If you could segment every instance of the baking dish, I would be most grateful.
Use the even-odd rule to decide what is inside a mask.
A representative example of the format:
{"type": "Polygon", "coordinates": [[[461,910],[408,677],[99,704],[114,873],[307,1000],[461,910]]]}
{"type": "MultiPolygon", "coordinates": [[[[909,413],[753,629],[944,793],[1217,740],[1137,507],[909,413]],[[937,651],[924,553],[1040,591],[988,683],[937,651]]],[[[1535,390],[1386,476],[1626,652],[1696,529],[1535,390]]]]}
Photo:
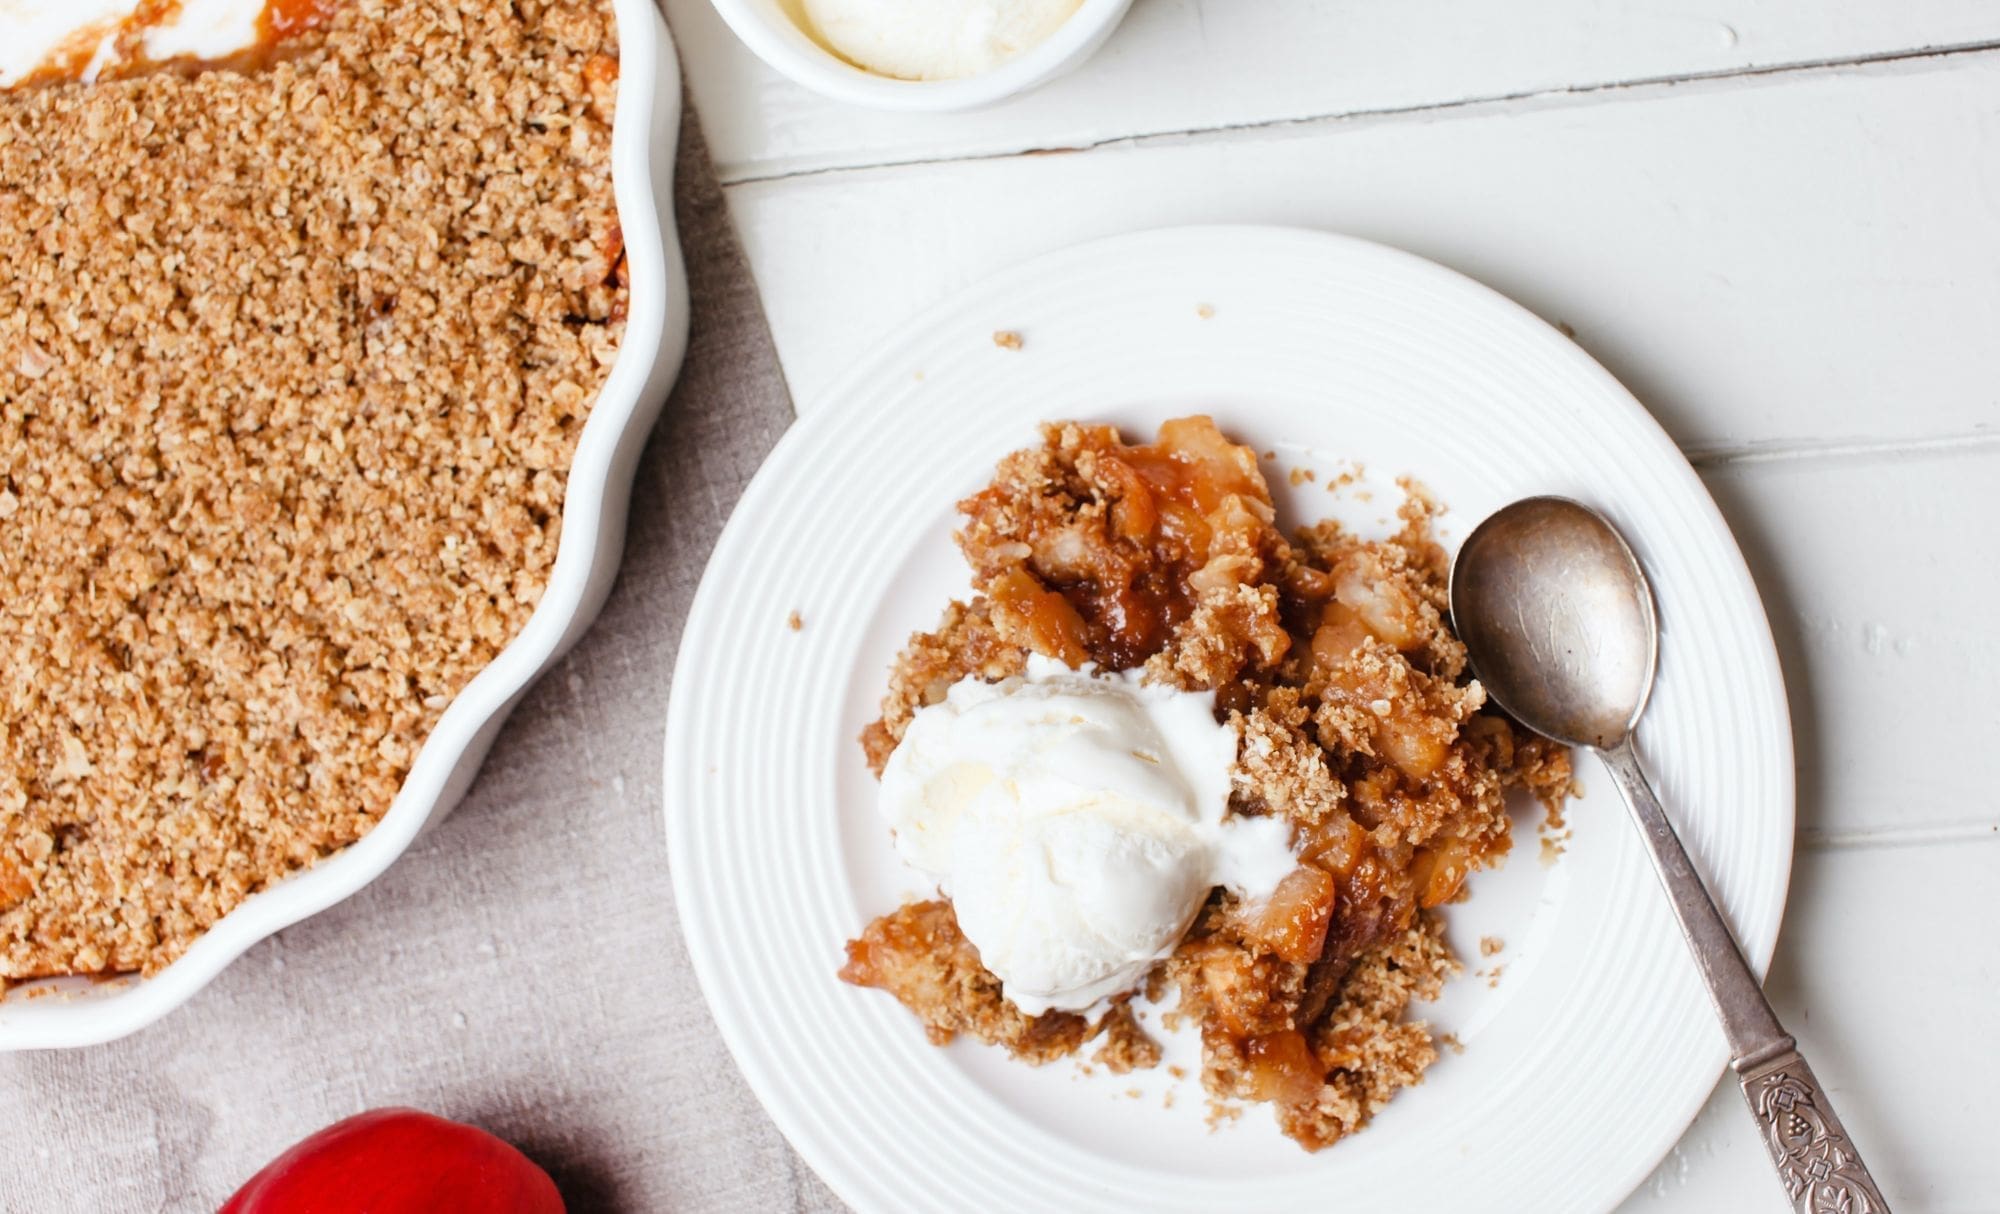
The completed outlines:
{"type": "Polygon", "coordinates": [[[613,187],[628,271],[628,315],[620,349],[579,437],[568,479],[558,554],[542,598],[522,632],[456,696],[424,743],[392,805],[369,833],[349,847],[254,895],[217,922],[182,956],[153,977],[48,979],[16,985],[0,996],[0,1050],[84,1046],[131,1034],[183,1004],[252,944],[355,893],[394,862],[420,833],[443,818],[468,789],[510,710],[536,680],[588,629],[609,592],[620,560],[632,479],[642,449],[685,353],[690,308],[681,254],[673,224],[672,189],[681,104],[679,70],[666,25],[650,0],[612,0],[620,38],[620,68],[612,140],[613,187]]]}

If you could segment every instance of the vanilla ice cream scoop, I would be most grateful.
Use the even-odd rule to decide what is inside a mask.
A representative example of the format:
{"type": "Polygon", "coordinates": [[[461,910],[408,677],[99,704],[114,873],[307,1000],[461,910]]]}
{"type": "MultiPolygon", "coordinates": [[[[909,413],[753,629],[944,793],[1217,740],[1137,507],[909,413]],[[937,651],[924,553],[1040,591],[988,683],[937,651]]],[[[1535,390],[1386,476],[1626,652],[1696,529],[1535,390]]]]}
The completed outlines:
{"type": "Polygon", "coordinates": [[[1266,897],[1297,864],[1286,823],[1277,818],[1230,816],[1227,804],[1238,733],[1214,719],[1213,695],[1142,684],[1136,671],[1097,676],[1036,656],[1024,675],[990,684],[972,677],[953,686],[944,701],[918,711],[884,769],[879,801],[904,860],[936,878],[953,902],[960,927],[1012,1002],[1027,1014],[1082,1009],[1133,987],[1152,965],[1172,952],[1214,886],[1225,885],[1248,898],[1266,897]]]}
{"type": "Polygon", "coordinates": [[[829,48],[856,65],[878,74],[912,80],[952,79],[980,74],[1047,38],[1076,12],[1082,0],[801,0],[808,29],[829,48]]]}

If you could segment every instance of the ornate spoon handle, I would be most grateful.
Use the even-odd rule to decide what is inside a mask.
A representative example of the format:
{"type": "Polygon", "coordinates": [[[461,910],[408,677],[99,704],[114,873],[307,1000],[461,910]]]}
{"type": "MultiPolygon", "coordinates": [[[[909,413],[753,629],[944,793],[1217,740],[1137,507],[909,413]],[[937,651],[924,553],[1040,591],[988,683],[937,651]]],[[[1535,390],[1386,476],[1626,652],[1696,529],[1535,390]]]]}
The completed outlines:
{"type": "Polygon", "coordinates": [[[1767,1148],[1797,1214],[1889,1214],[1889,1209],[1815,1077],[1780,1024],[1650,786],[1628,738],[1601,753],[1627,800],[1719,1015],[1745,1098],[1758,1118],[1767,1148]]]}
{"type": "Polygon", "coordinates": [[[1739,1061],[1731,1064],[1738,1071],[1742,1093],[1761,1125],[1764,1141],[1795,1210],[1802,1214],[1886,1214],[1890,1210],[1810,1068],[1796,1049],[1787,1047],[1763,1062],[1739,1061]]]}

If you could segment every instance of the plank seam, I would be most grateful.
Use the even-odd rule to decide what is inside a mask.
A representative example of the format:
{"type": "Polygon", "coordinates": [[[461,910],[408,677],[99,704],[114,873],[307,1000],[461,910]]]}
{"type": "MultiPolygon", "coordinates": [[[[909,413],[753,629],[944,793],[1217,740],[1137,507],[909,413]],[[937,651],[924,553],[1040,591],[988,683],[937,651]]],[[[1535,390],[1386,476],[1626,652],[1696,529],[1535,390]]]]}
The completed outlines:
{"type": "Polygon", "coordinates": [[[1853,460],[1886,462],[1929,457],[2000,451],[2000,431],[1976,430],[1958,433],[1914,438],[1780,440],[1744,445],[1721,444],[1684,446],[1684,453],[1694,467],[1704,472],[1770,463],[1853,460]]]}
{"type": "Polygon", "coordinates": [[[1828,830],[1809,828],[1800,832],[1798,841],[1801,848],[1816,851],[1899,848],[1943,845],[2000,844],[2000,824],[1970,822],[1934,826],[1847,830],[1828,830]]]}
{"type": "Polygon", "coordinates": [[[1154,144],[1248,133],[1299,130],[1379,120],[1418,119],[1529,102],[1585,102],[1618,98],[1636,91],[1663,90],[1685,85],[1748,81],[1885,65],[1921,63],[2000,50],[2000,38],[1847,56],[1804,60],[1483,95],[1440,102],[1339,111],[1204,127],[1139,132],[1064,145],[951,155],[920,156],[856,164],[830,165],[762,173],[736,171],[721,165],[718,172],[725,188],[778,183],[792,180],[920,166],[1009,160],[1030,156],[1079,153],[1111,148],[1138,148],[1154,144]]]}

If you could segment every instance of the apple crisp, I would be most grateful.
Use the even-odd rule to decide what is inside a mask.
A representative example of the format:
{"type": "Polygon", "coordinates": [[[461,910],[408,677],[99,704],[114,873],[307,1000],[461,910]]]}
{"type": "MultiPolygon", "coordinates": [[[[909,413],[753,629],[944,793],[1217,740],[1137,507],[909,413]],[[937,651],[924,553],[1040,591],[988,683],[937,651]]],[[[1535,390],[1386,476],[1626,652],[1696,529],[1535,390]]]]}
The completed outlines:
{"type": "MultiPolygon", "coordinates": [[[[1214,1099],[1270,1102],[1284,1133],[1315,1151],[1361,1128],[1399,1089],[1418,1082],[1437,1054],[1427,1027],[1405,1018],[1412,1001],[1433,999],[1456,968],[1435,909],[1461,896],[1469,873],[1498,861],[1510,847],[1506,792],[1522,788],[1554,808],[1570,788],[1568,752],[1521,729],[1489,706],[1446,619],[1447,557],[1430,533],[1435,504],[1412,484],[1394,536],[1369,542],[1328,521],[1284,535],[1253,451],[1229,442],[1205,416],[1167,422],[1154,444],[1128,445],[1110,426],[1048,424],[1042,445],[1007,456],[989,487],[963,502],[959,545],[973,571],[974,599],[950,604],[937,630],[913,636],[893,667],[881,717],[861,738],[870,766],[879,774],[916,713],[967,676],[993,681],[1021,673],[1031,652],[1100,670],[1143,669],[1150,681],[1215,693],[1216,711],[1238,734],[1230,812],[1287,822],[1299,862],[1269,896],[1246,901],[1216,887],[1173,953],[1146,977],[1149,997],[1179,996],[1170,1020],[1192,1022],[1202,1035],[1204,1087],[1214,1099]]],[[[1099,1034],[1132,1066],[1158,1059],[1124,997],[1096,1013],[1022,1014],[958,928],[948,899],[913,903],[880,917],[849,945],[843,979],[893,993],[941,1044],[964,1032],[1035,1064],[1070,1054],[1099,1034]]]]}
{"type": "Polygon", "coordinates": [[[607,0],[349,0],[263,71],[151,75],[88,86],[56,85],[0,94],[0,982],[48,975],[159,971],[247,896],[362,837],[389,807],[419,747],[449,701],[526,623],[555,558],[571,453],[621,338],[625,292],[609,162],[617,45],[607,0]]]}

